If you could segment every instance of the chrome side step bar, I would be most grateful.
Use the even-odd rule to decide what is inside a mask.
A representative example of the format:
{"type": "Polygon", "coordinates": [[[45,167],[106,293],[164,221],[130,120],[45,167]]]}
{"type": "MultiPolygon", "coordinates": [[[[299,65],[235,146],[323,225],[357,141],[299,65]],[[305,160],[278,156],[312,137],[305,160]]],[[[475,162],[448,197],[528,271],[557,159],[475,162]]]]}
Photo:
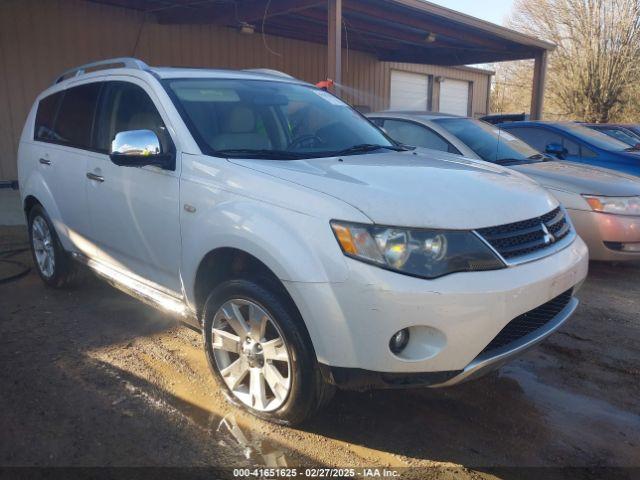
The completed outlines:
{"type": "Polygon", "coordinates": [[[195,327],[198,323],[196,314],[188,307],[183,298],[173,295],[167,290],[160,287],[155,287],[140,281],[113,268],[77,252],[71,252],[72,258],[86,266],[114,287],[129,295],[134,297],[147,304],[158,309],[176,316],[181,320],[195,327]]]}

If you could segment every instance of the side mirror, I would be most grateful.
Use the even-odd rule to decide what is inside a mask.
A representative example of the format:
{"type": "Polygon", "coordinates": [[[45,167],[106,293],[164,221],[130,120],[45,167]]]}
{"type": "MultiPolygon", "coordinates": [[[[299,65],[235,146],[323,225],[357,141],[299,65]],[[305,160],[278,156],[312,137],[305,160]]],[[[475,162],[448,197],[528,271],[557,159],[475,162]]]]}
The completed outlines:
{"type": "Polygon", "coordinates": [[[168,170],[175,170],[175,155],[171,153],[166,153],[162,152],[160,142],[157,135],[152,130],[132,130],[117,133],[111,145],[110,158],[113,163],[119,166],[130,167],[140,167],[150,165],[156,166],[168,170]]]}
{"type": "Polygon", "coordinates": [[[562,158],[566,156],[568,152],[568,150],[560,144],[551,143],[546,146],[545,153],[553,155],[559,158],[562,158]]]}

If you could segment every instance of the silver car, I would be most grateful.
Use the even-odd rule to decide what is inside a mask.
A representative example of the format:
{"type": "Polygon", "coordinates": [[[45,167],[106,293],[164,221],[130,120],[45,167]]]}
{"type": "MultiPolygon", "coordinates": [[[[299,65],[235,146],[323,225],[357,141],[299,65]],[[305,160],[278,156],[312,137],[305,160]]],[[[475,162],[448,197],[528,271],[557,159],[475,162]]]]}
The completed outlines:
{"type": "Polygon", "coordinates": [[[549,190],[562,203],[569,213],[578,233],[588,245],[591,259],[613,261],[640,259],[640,178],[598,167],[588,166],[553,159],[535,150],[514,136],[495,126],[472,118],[425,112],[392,112],[368,113],[369,118],[400,143],[447,152],[456,155],[488,161],[512,168],[534,179],[549,190]]]}

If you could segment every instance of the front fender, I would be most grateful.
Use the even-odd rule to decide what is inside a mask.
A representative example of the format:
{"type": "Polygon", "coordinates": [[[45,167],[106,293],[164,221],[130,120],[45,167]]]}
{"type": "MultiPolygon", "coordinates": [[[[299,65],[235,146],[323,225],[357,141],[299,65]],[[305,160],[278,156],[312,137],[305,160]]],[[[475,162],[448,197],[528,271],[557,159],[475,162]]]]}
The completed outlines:
{"type": "Polygon", "coordinates": [[[185,290],[189,303],[193,304],[196,272],[203,258],[210,252],[219,248],[230,247],[244,251],[260,260],[282,281],[299,282],[343,282],[347,276],[347,267],[344,257],[327,221],[302,213],[244,198],[238,198],[225,201],[193,213],[183,212],[182,217],[182,271],[185,290]]]}

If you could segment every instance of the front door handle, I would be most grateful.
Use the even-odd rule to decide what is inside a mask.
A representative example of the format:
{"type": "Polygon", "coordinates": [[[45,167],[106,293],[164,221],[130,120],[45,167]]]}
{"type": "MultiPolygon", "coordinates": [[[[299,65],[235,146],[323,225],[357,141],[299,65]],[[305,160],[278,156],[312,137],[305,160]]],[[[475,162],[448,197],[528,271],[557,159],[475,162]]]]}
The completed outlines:
{"type": "Polygon", "coordinates": [[[88,179],[96,181],[100,183],[104,182],[104,177],[100,175],[93,173],[89,172],[85,174],[88,179]]]}
{"type": "Polygon", "coordinates": [[[40,158],[39,161],[40,164],[47,165],[51,165],[51,160],[44,158],[40,158]]]}

